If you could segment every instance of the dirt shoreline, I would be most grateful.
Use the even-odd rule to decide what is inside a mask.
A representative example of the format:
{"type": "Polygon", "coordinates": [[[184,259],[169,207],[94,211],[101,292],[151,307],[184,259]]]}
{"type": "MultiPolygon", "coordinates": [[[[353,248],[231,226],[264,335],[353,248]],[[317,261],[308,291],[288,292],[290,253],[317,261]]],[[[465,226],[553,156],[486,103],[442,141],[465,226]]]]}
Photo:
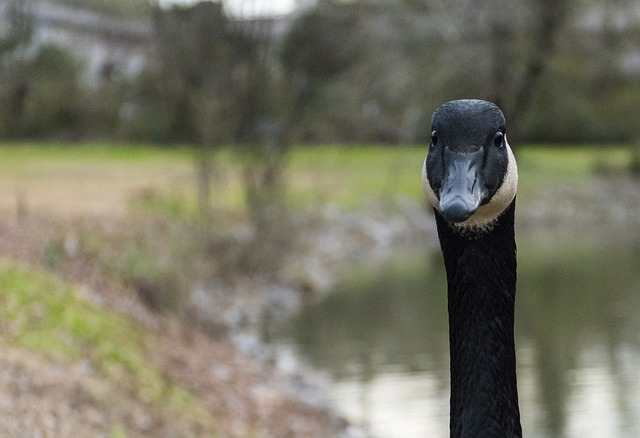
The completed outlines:
{"type": "Polygon", "coordinates": [[[10,437],[35,436],[59,437],[78,436],[177,437],[199,436],[242,437],[362,437],[362,433],[339,416],[323,397],[319,385],[309,383],[311,374],[298,370],[287,373],[277,367],[271,354],[260,351],[242,351],[228,339],[215,339],[176,315],[157,314],[146,308],[128,287],[114,280],[95,258],[74,241],[74,236],[84,227],[101,228],[110,232],[122,225],[103,221],[58,222],[33,215],[17,220],[13,218],[0,220],[0,256],[12,262],[48,271],[79,287],[85,299],[96,306],[120,312],[138,321],[150,334],[151,344],[146,352],[147,359],[168,379],[192,393],[207,411],[210,418],[189,423],[167,417],[166,411],[119,389],[116,382],[104,381],[87,362],[71,363],[55,362],[34,352],[5,345],[0,363],[0,435],[10,437]],[[61,246],[62,255],[52,262],[51,248],[61,246]],[[299,380],[298,389],[293,390],[290,383],[299,380]]]}

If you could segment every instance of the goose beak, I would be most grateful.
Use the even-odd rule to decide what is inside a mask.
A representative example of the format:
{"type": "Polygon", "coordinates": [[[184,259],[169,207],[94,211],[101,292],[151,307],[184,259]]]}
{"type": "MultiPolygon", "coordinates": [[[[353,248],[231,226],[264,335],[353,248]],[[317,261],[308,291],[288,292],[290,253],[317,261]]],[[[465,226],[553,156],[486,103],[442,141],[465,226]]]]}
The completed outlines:
{"type": "Polygon", "coordinates": [[[482,168],[484,157],[484,151],[482,147],[477,152],[463,153],[453,152],[445,147],[444,154],[445,177],[439,193],[440,197],[439,208],[440,212],[448,222],[457,223],[463,222],[474,214],[484,199],[489,194],[482,181],[482,168]]]}

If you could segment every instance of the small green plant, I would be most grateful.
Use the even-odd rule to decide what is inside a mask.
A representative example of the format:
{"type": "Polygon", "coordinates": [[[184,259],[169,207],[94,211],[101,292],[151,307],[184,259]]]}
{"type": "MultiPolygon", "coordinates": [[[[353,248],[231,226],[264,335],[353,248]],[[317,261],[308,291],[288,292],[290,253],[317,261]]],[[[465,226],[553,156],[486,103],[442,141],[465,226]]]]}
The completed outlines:
{"type": "Polygon", "coordinates": [[[195,202],[189,203],[186,198],[175,195],[171,196],[152,187],[148,187],[139,191],[131,200],[131,206],[139,209],[146,213],[149,213],[158,216],[172,218],[172,219],[191,218],[196,216],[195,202]]]}
{"type": "Polygon", "coordinates": [[[117,261],[119,274],[125,282],[133,287],[142,301],[152,310],[160,312],[175,311],[179,309],[182,294],[174,271],[161,262],[161,255],[154,253],[152,248],[127,248],[123,257],[117,261]]]}

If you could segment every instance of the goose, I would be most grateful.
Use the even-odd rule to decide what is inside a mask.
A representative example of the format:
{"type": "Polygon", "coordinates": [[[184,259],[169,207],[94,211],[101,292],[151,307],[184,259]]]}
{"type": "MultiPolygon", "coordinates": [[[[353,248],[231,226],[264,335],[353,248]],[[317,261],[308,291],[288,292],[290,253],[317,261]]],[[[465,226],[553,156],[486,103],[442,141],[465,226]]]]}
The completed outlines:
{"type": "Polygon", "coordinates": [[[518,402],[514,332],[514,313],[516,282],[516,248],[514,226],[516,193],[518,176],[515,158],[506,138],[504,114],[495,104],[483,100],[466,99],[445,102],[433,112],[431,140],[422,171],[422,184],[426,197],[433,208],[447,279],[451,389],[450,400],[450,436],[457,438],[479,438],[522,437],[518,402]]]}

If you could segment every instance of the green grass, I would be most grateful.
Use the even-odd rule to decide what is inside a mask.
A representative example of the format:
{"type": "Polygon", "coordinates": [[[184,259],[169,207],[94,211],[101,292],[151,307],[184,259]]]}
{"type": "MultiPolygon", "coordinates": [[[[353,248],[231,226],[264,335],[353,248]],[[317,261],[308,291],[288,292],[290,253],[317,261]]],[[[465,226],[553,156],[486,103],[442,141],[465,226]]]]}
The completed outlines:
{"type": "MultiPolygon", "coordinates": [[[[194,152],[187,147],[173,148],[157,148],[143,145],[117,146],[102,144],[75,145],[55,144],[35,145],[5,145],[0,148],[0,213],[13,213],[17,204],[24,204],[27,210],[38,210],[59,215],[76,217],[88,214],[123,215],[133,207],[171,208],[173,214],[181,207],[192,212],[195,208],[194,152]]],[[[337,146],[339,145],[296,147],[288,158],[285,177],[288,184],[288,197],[294,209],[330,203],[342,208],[359,209],[372,200],[392,200],[402,197],[422,202],[420,173],[427,147],[337,146]]],[[[520,174],[520,198],[525,199],[539,190],[558,184],[579,184],[592,176],[596,169],[623,171],[632,159],[630,149],[623,147],[528,147],[517,149],[520,174]]],[[[244,213],[244,199],[237,156],[226,149],[216,154],[215,180],[212,203],[218,208],[244,213]]]]}
{"type": "Polygon", "coordinates": [[[330,146],[308,147],[295,149],[290,159],[288,174],[291,196],[297,203],[321,203],[328,202],[345,208],[360,208],[373,199],[392,199],[399,196],[414,199],[421,198],[421,168],[426,150],[422,148],[399,148],[368,146],[352,147],[330,146]]]}
{"type": "MultiPolygon", "coordinates": [[[[427,151],[425,147],[398,148],[369,146],[350,148],[335,146],[300,148],[294,150],[290,160],[289,178],[292,183],[290,189],[294,199],[303,202],[331,202],[345,208],[360,208],[370,199],[391,199],[403,197],[422,203],[421,174],[422,164],[427,151]]],[[[519,168],[520,200],[535,196],[535,192],[559,185],[572,186],[587,181],[599,169],[608,169],[613,172],[624,172],[631,159],[630,149],[621,146],[615,147],[578,146],[572,147],[547,147],[524,146],[516,151],[519,168]]]]}
{"type": "Polygon", "coordinates": [[[516,152],[519,169],[519,199],[524,200],[535,196],[537,192],[560,186],[569,190],[578,188],[599,172],[626,174],[629,168],[632,156],[631,151],[628,147],[618,146],[603,147],[593,146],[556,147],[549,146],[543,147],[534,147],[530,146],[522,148],[516,152]]]}

